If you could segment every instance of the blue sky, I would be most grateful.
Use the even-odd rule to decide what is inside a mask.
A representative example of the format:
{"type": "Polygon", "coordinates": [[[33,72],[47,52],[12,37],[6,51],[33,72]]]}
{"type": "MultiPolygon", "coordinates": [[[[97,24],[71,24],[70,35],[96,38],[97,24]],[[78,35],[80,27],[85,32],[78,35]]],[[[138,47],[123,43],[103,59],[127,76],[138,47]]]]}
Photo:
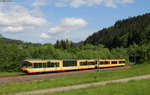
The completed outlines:
{"type": "Polygon", "coordinates": [[[82,40],[84,40],[90,35],[99,30],[112,26],[116,21],[139,15],[150,12],[150,5],[149,7],[150,1],[148,0],[12,0],[12,2],[0,2],[0,32],[4,37],[9,38],[26,41],[28,42],[41,43],[55,43],[57,39],[68,39],[73,41],[74,42],[78,42],[82,40]]]}

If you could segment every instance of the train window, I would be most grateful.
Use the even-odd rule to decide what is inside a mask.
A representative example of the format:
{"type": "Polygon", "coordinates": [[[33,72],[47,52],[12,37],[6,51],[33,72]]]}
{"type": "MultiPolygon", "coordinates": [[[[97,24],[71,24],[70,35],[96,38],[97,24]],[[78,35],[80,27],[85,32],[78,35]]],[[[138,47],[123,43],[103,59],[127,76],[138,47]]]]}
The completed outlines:
{"type": "Polygon", "coordinates": [[[95,62],[92,62],[93,65],[97,64],[96,60],[95,62]]]}
{"type": "Polygon", "coordinates": [[[124,64],[126,62],[124,61],[119,61],[119,64],[124,64]]]}
{"type": "Polygon", "coordinates": [[[104,64],[110,64],[110,61],[104,61],[104,64]]]}
{"type": "Polygon", "coordinates": [[[48,62],[47,65],[47,67],[59,67],[59,62],[48,62]]]}
{"type": "Polygon", "coordinates": [[[95,62],[87,62],[89,66],[90,65],[95,65],[97,63],[95,62]]]}
{"type": "Polygon", "coordinates": [[[97,62],[80,62],[80,66],[93,65],[97,64],[95,63],[97,62]]]}
{"type": "Polygon", "coordinates": [[[85,65],[90,65],[90,62],[86,62],[87,64],[85,65]]]}
{"type": "Polygon", "coordinates": [[[101,66],[103,64],[105,64],[104,61],[100,61],[101,66]]]}
{"type": "Polygon", "coordinates": [[[104,65],[104,61],[100,61],[101,66],[103,63],[104,65]]]}
{"type": "Polygon", "coordinates": [[[84,66],[84,62],[80,62],[80,66],[84,66]]]}
{"type": "Polygon", "coordinates": [[[39,68],[39,64],[38,63],[34,63],[34,68],[39,68]]]}
{"type": "Polygon", "coordinates": [[[42,63],[34,63],[34,68],[43,68],[42,63]]]}
{"type": "Polygon", "coordinates": [[[28,63],[23,62],[25,63],[23,63],[23,68],[27,68],[28,67],[28,63]]]}
{"type": "Polygon", "coordinates": [[[77,66],[77,61],[63,61],[63,67],[76,66],[77,66]]]}
{"type": "Polygon", "coordinates": [[[32,63],[24,62],[23,64],[23,68],[32,68],[32,63]]]}
{"type": "Polygon", "coordinates": [[[57,62],[53,63],[54,65],[54,67],[59,67],[59,63],[57,62]]]}
{"type": "Polygon", "coordinates": [[[51,62],[50,65],[50,67],[56,67],[53,65],[55,64],[51,62]]]}
{"type": "Polygon", "coordinates": [[[42,63],[36,63],[39,64],[39,68],[43,68],[42,63]]]}
{"type": "Polygon", "coordinates": [[[117,64],[117,61],[112,61],[111,64],[117,64]]]}
{"type": "Polygon", "coordinates": [[[50,67],[50,64],[52,63],[48,62],[47,65],[47,67],[50,67]]]}
{"type": "Polygon", "coordinates": [[[92,65],[92,62],[88,62],[87,61],[88,65],[92,65]]]}
{"type": "Polygon", "coordinates": [[[88,65],[88,63],[86,62],[84,62],[84,65],[88,65]]]}
{"type": "Polygon", "coordinates": [[[86,65],[86,62],[80,62],[80,66],[82,66],[86,65]]]}

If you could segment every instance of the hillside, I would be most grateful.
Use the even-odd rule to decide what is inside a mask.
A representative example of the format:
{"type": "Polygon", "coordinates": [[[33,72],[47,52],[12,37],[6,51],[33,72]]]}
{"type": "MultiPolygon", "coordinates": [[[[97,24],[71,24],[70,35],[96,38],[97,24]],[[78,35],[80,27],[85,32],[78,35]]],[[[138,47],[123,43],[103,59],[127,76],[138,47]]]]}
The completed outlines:
{"type": "Polygon", "coordinates": [[[26,42],[19,40],[6,38],[4,37],[0,34],[0,44],[9,44],[22,45],[36,45],[34,46],[38,45],[42,45],[41,44],[37,43],[26,42]]]}
{"type": "Polygon", "coordinates": [[[94,44],[92,45],[98,44],[102,44],[109,48],[123,47],[127,47],[134,44],[141,45],[145,43],[149,43],[150,39],[150,13],[146,13],[148,14],[141,15],[134,17],[123,20],[121,20],[117,21],[114,25],[108,28],[105,28],[97,32],[96,32],[87,38],[84,42],[86,44],[94,44]]]}

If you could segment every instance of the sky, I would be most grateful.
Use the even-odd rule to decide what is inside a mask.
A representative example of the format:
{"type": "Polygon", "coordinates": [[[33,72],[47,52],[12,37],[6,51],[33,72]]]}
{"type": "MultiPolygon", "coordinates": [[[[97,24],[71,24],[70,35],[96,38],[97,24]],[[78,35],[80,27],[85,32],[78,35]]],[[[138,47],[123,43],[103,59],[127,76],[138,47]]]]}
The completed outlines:
{"type": "Polygon", "coordinates": [[[57,41],[55,40],[68,39],[74,41],[72,42],[77,42],[85,40],[87,37],[100,30],[104,28],[107,28],[114,25],[116,21],[139,15],[145,14],[150,12],[150,0],[0,0],[0,32],[4,37],[13,39],[20,40],[27,42],[40,43],[54,43],[57,41]]]}

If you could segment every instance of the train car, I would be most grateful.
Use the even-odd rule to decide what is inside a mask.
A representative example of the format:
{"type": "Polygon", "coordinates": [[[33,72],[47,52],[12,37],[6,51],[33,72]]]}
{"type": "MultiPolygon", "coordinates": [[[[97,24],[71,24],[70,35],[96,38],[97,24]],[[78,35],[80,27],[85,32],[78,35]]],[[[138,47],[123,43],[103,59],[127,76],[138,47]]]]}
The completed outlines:
{"type": "Polygon", "coordinates": [[[23,72],[30,73],[35,73],[50,72],[58,71],[62,70],[61,66],[62,68],[62,60],[50,60],[52,59],[47,60],[35,59],[29,59],[31,60],[27,60],[23,61],[23,68],[21,69],[23,72]]]}
{"type": "Polygon", "coordinates": [[[94,69],[97,63],[97,60],[91,59],[92,60],[86,59],[81,59],[83,60],[78,60],[79,68],[80,69],[94,69]]]}
{"type": "Polygon", "coordinates": [[[99,62],[96,66],[99,68],[113,67],[116,67],[125,66],[125,59],[102,59],[104,60],[99,60],[99,62]]]}
{"type": "Polygon", "coordinates": [[[99,60],[95,59],[66,59],[62,60],[56,59],[47,59],[45,60],[41,59],[32,59],[28,60],[24,60],[23,62],[23,66],[21,70],[24,72],[29,73],[38,73],[49,72],[64,71],[77,70],[90,69],[101,68],[112,67],[125,66],[125,60],[123,59],[103,59],[99,60]]]}

